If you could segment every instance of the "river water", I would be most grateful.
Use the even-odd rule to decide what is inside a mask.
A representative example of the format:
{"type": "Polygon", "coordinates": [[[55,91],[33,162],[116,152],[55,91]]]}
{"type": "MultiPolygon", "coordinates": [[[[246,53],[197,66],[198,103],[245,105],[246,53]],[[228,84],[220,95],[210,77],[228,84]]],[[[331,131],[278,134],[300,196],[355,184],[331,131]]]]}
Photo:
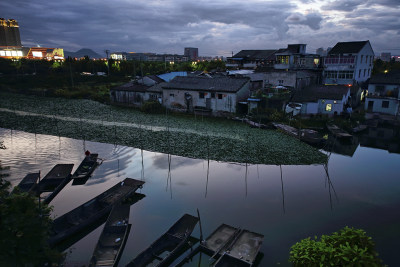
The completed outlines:
{"type": "MultiPolygon", "coordinates": [[[[265,235],[261,251],[264,255],[259,266],[289,266],[288,261],[290,246],[306,237],[334,232],[345,226],[351,226],[364,229],[374,240],[381,258],[390,266],[395,266],[398,262],[397,254],[399,249],[400,229],[400,154],[390,153],[386,150],[356,145],[352,151],[346,155],[331,153],[327,165],[290,166],[262,165],[251,165],[201,160],[163,154],[122,146],[78,140],[61,137],[27,133],[0,128],[0,138],[8,149],[0,151],[1,165],[10,167],[8,180],[15,186],[29,172],[41,171],[43,177],[57,163],[73,163],[75,169],[83,158],[85,149],[97,153],[104,161],[85,185],[67,185],[51,203],[54,207],[52,216],[57,217],[94,197],[127,177],[141,179],[147,183],[138,191],[146,196],[131,207],[130,220],[132,228],[119,265],[123,266],[154,241],[185,213],[196,215],[196,208],[200,211],[204,237],[208,235],[222,223],[251,230],[265,235]]],[[[67,266],[80,266],[88,264],[101,230],[102,225],[68,248],[67,266]]],[[[199,238],[198,226],[193,234],[199,238]]]]}

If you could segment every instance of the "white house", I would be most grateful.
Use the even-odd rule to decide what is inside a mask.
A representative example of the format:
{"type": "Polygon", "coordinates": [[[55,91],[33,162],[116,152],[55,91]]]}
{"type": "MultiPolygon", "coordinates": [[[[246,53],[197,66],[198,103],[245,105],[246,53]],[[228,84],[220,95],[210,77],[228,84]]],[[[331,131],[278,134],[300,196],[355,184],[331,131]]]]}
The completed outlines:
{"type": "Polygon", "coordinates": [[[366,81],[371,75],[373,66],[374,54],[373,50],[369,41],[345,42],[339,42],[330,50],[324,61],[324,71],[323,75],[325,84],[353,84],[355,82],[359,84],[366,81]]]}
{"type": "Polygon", "coordinates": [[[189,77],[178,76],[163,86],[163,105],[169,108],[178,110],[191,112],[198,110],[202,110],[214,115],[225,112],[232,113],[236,113],[236,106],[239,101],[243,101],[248,98],[250,90],[250,78],[222,77],[189,77]]]}
{"type": "Polygon", "coordinates": [[[322,114],[330,116],[342,114],[345,110],[345,109],[349,104],[350,90],[350,86],[342,85],[320,85],[316,86],[308,87],[300,91],[296,92],[289,104],[293,106],[300,103],[299,108],[301,105],[300,115],[311,115],[322,114]]]}
{"type": "Polygon", "coordinates": [[[368,95],[365,102],[365,109],[367,112],[380,113],[387,114],[395,116],[399,114],[400,90],[400,73],[389,73],[384,74],[380,74],[372,76],[369,82],[368,91],[368,95]]]}

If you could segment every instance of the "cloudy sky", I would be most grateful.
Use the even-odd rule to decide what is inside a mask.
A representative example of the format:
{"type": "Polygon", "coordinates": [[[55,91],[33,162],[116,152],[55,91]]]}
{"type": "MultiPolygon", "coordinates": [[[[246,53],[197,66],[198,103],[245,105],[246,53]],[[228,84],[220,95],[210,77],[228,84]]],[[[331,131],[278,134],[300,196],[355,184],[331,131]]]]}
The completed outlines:
{"type": "Polygon", "coordinates": [[[171,53],[183,54],[184,47],[198,47],[200,56],[229,56],[243,49],[274,49],[286,47],[288,43],[307,43],[307,52],[314,53],[319,46],[325,48],[334,46],[338,41],[357,41],[370,40],[376,55],[386,51],[395,54],[400,54],[400,0],[259,0],[113,0],[109,1],[91,0],[0,0],[0,17],[16,19],[19,23],[22,43],[27,46],[61,47],[68,51],[75,51],[81,48],[90,48],[102,54],[105,49],[113,51],[171,53]]]}

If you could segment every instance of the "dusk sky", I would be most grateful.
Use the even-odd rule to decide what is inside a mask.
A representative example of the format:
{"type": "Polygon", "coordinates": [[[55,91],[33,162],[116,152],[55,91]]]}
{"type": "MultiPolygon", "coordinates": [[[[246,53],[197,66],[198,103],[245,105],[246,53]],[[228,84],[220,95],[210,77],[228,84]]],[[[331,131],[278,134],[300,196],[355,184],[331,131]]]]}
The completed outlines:
{"type": "Polygon", "coordinates": [[[60,47],[68,51],[76,51],[82,48],[90,48],[103,55],[105,49],[112,51],[169,53],[183,54],[184,47],[198,47],[200,56],[229,56],[243,49],[273,49],[284,48],[290,43],[307,43],[307,53],[314,53],[318,47],[333,47],[337,42],[370,40],[376,56],[383,52],[390,52],[395,55],[400,54],[400,0],[295,0],[291,1],[277,0],[262,1],[258,0],[232,0],[228,1],[214,0],[156,0],[114,0],[110,1],[88,0],[73,0],[69,1],[49,0],[0,0],[0,16],[6,19],[15,18],[20,26],[21,41],[24,46],[60,47]]]}

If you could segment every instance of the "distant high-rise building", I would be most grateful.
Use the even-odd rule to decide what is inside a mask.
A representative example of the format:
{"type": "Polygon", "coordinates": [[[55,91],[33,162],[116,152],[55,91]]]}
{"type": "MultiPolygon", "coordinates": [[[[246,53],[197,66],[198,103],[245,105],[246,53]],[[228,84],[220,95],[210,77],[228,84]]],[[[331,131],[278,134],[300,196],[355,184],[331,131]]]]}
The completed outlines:
{"type": "Polygon", "coordinates": [[[184,55],[188,57],[191,60],[197,60],[197,59],[199,56],[198,52],[198,48],[189,47],[185,47],[187,48],[184,48],[184,55]]]}
{"type": "Polygon", "coordinates": [[[6,20],[4,18],[0,18],[0,46],[13,47],[21,47],[21,43],[19,30],[19,26],[16,20],[12,19],[6,20]]]}

